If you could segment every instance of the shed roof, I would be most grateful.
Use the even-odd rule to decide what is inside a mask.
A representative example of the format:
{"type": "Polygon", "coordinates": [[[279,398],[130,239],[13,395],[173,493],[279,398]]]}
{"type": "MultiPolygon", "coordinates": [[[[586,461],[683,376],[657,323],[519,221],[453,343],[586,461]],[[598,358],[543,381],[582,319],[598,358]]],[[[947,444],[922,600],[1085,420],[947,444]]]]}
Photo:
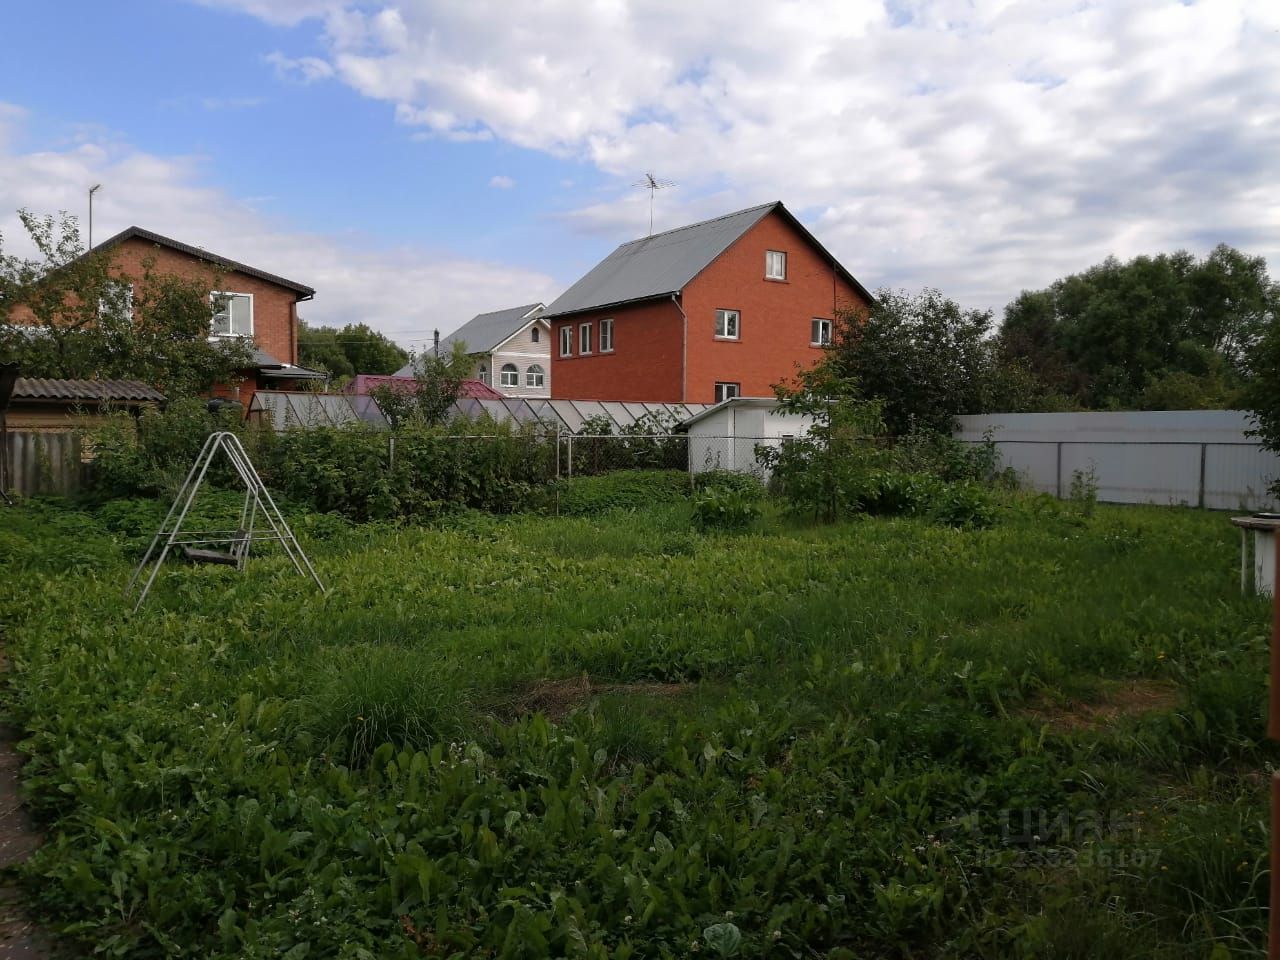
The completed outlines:
{"type": "Polygon", "coordinates": [[[160,391],[142,382],[133,380],[67,379],[26,378],[18,377],[11,396],[13,401],[51,401],[63,403],[95,403],[164,402],[167,398],[160,391]]]}
{"type": "Polygon", "coordinates": [[[93,249],[97,250],[117,245],[134,238],[168,248],[265,281],[293,291],[299,300],[313,297],[316,293],[313,288],[200,248],[136,226],[131,226],[96,245],[93,249]]]}
{"type": "Polygon", "coordinates": [[[871,295],[778,200],[622,244],[546,308],[544,316],[548,318],[668,296],[680,291],[761,220],[775,212],[782,216],[870,303],[871,295]]]}

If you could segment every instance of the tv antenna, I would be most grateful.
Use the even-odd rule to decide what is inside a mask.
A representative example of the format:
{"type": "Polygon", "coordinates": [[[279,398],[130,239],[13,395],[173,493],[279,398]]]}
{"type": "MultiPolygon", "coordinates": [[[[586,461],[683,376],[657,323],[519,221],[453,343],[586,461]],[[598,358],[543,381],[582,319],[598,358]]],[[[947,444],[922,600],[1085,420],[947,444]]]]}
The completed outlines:
{"type": "Polygon", "coordinates": [[[650,196],[650,213],[649,236],[653,235],[654,209],[654,195],[659,190],[676,186],[674,181],[656,177],[652,172],[646,172],[641,179],[632,185],[649,190],[650,196]]]}

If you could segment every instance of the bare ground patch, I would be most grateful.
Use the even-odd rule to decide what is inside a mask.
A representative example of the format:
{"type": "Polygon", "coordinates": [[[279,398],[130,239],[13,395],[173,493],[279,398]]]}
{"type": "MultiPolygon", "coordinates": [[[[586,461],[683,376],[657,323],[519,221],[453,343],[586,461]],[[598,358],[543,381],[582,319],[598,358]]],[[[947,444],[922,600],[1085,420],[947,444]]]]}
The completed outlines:
{"type": "Polygon", "coordinates": [[[554,721],[562,720],[578,707],[597,697],[611,695],[643,696],[658,699],[679,697],[692,693],[693,684],[644,682],[634,683],[603,683],[594,681],[586,674],[575,678],[535,681],[507,700],[495,705],[495,713],[503,720],[513,720],[530,713],[540,713],[554,721]]]}
{"type": "Polygon", "coordinates": [[[1020,715],[1059,731],[1064,732],[1102,728],[1120,719],[1173,709],[1180,700],[1176,686],[1168,682],[1147,680],[1106,682],[1098,698],[1088,701],[1073,699],[1062,701],[1042,696],[1025,709],[1020,711],[1020,715]]]}

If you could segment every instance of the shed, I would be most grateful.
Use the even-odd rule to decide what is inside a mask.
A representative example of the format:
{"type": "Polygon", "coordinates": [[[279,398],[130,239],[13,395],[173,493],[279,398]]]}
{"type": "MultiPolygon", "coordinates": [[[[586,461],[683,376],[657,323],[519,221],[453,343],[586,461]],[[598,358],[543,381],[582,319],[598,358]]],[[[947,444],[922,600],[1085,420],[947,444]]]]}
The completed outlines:
{"type": "Polygon", "coordinates": [[[720,469],[752,474],[766,480],[769,472],[759,457],[759,447],[777,448],[788,440],[808,433],[813,425],[812,415],[783,411],[775,398],[731,398],[697,413],[681,422],[675,429],[689,435],[689,468],[691,473],[720,469]]]}
{"type": "Polygon", "coordinates": [[[129,380],[19,378],[15,380],[8,407],[4,412],[7,427],[12,430],[64,431],[85,425],[86,418],[100,420],[104,414],[123,410],[137,412],[143,408],[161,405],[166,401],[164,394],[145,383],[129,380]]]}

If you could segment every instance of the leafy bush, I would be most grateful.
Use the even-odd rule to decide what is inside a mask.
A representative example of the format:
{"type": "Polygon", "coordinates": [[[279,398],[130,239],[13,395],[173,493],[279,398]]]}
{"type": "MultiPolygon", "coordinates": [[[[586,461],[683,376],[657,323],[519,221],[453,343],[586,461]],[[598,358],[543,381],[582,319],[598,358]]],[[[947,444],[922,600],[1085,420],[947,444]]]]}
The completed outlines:
{"type": "Polygon", "coordinates": [[[613,510],[634,510],[654,504],[683,501],[690,496],[689,475],[681,471],[625,470],[596,476],[564,478],[549,485],[542,496],[541,506],[567,516],[584,516],[600,514],[613,510]]]}
{"type": "Polygon", "coordinates": [[[935,521],[949,526],[979,528],[991,526],[996,520],[996,511],[990,495],[985,489],[973,482],[946,484],[938,491],[929,507],[929,514],[935,521]]]}
{"type": "Polygon", "coordinates": [[[691,477],[694,490],[699,492],[714,489],[733,491],[751,499],[762,499],[765,494],[765,485],[755,476],[746,472],[717,469],[698,472],[691,477]]]}
{"type": "Polygon", "coordinates": [[[761,516],[759,496],[749,489],[737,489],[727,486],[707,486],[695,494],[693,504],[693,524],[702,531],[717,530],[739,531],[748,528],[761,516]]]}

